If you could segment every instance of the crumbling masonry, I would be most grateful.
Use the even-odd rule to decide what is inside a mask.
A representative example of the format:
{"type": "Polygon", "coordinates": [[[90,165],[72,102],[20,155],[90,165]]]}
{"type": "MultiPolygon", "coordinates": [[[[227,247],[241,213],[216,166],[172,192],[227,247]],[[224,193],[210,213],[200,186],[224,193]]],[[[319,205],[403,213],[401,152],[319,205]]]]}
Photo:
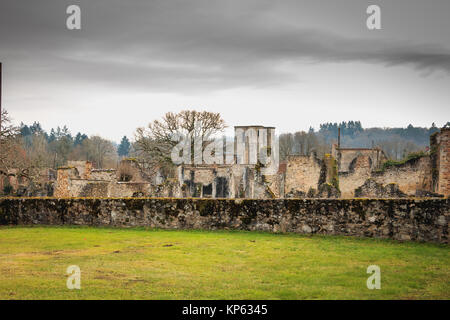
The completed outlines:
{"type": "MultiPolygon", "coordinates": [[[[290,156],[273,171],[268,170],[259,162],[250,162],[253,150],[260,150],[261,146],[251,144],[248,139],[249,133],[255,132],[258,136],[261,128],[273,133],[276,128],[257,126],[235,127],[235,141],[240,139],[243,143],[242,157],[244,163],[220,164],[184,164],[177,166],[177,179],[164,179],[158,174],[148,175],[142,165],[136,159],[127,159],[122,161],[118,169],[93,169],[91,163],[84,161],[70,161],[66,167],[59,168],[57,172],[57,181],[54,196],[59,197],[180,197],[216,198],[253,198],[257,199],[274,198],[358,198],[439,197],[450,195],[450,128],[444,128],[430,137],[430,151],[401,163],[397,163],[387,166],[385,153],[380,148],[342,148],[337,145],[332,145],[332,152],[319,160],[313,153],[309,156],[290,156]]],[[[271,151],[272,141],[268,137],[266,148],[271,151]]],[[[235,144],[235,156],[239,153],[235,144]]]]}

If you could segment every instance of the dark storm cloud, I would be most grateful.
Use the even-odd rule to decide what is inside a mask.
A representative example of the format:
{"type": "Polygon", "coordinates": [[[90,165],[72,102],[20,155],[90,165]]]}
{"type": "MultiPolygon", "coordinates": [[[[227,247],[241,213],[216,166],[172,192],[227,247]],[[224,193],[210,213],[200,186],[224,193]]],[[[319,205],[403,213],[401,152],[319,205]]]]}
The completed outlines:
{"type": "Polygon", "coordinates": [[[261,86],[283,84],[301,76],[301,62],[313,63],[334,62],[360,62],[387,65],[403,65],[430,72],[438,70],[450,73],[450,51],[445,42],[438,44],[409,41],[400,42],[386,37],[343,36],[337,32],[323,29],[305,29],[298,21],[303,16],[302,4],[297,1],[216,1],[212,0],[192,1],[108,1],[104,0],[88,1],[37,1],[30,5],[28,1],[12,0],[2,0],[0,7],[0,56],[3,62],[10,64],[16,77],[33,79],[33,75],[44,81],[64,82],[89,81],[96,84],[130,86],[160,91],[217,89],[244,86],[261,86]],[[65,8],[72,3],[79,3],[82,10],[82,31],[65,30],[65,8]]]}

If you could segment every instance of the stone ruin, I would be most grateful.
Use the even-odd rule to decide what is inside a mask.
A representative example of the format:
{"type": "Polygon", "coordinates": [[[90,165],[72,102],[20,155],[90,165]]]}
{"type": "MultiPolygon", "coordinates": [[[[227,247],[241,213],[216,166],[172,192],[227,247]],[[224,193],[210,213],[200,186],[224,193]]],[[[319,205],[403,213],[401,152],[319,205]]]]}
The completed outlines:
{"type": "Polygon", "coordinates": [[[13,194],[22,197],[34,197],[53,196],[56,181],[57,171],[50,168],[40,168],[32,180],[25,175],[20,173],[20,171],[16,168],[11,168],[6,172],[0,171],[0,189],[5,195],[13,194]]]}
{"type": "Polygon", "coordinates": [[[369,198],[373,197],[378,198],[402,198],[408,196],[399,189],[399,185],[394,183],[390,183],[385,186],[377,182],[372,178],[368,178],[364,184],[356,189],[354,194],[356,198],[363,198],[367,197],[369,198]]]}
{"type": "Polygon", "coordinates": [[[117,169],[94,169],[91,162],[87,161],[68,161],[67,166],[58,168],[57,173],[57,182],[54,196],[63,198],[70,197],[129,197],[152,196],[170,197],[173,196],[170,183],[162,181],[162,178],[156,173],[150,176],[140,163],[135,159],[123,159],[117,169]]]}
{"type": "MultiPolygon", "coordinates": [[[[430,151],[410,160],[390,166],[383,166],[387,159],[383,151],[378,148],[342,148],[333,144],[331,154],[327,154],[323,159],[318,159],[314,153],[309,156],[294,155],[288,157],[286,161],[279,164],[275,171],[267,172],[261,163],[225,164],[182,164],[177,167],[177,177],[173,179],[165,179],[158,173],[148,174],[144,167],[135,159],[124,159],[117,169],[93,169],[91,163],[86,161],[69,161],[66,167],[62,167],[57,170],[57,179],[54,197],[132,197],[229,198],[250,198],[259,199],[282,198],[352,198],[357,197],[376,198],[423,197],[448,197],[450,193],[450,128],[443,128],[430,137],[430,151]]],[[[274,127],[251,126],[235,127],[235,139],[238,134],[244,134],[243,156],[245,161],[251,157],[252,147],[245,138],[249,130],[267,129],[274,133],[274,127]]],[[[267,147],[272,148],[272,142],[268,138],[267,147]]],[[[258,151],[260,146],[255,146],[258,151]]]]}

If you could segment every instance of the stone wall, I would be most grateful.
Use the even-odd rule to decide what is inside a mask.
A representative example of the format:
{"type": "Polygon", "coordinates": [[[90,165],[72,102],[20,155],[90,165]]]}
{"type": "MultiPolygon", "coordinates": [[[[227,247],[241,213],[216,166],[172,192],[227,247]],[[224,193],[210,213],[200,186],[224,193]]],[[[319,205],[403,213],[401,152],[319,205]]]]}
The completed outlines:
{"type": "Polygon", "coordinates": [[[322,169],[322,162],[313,155],[312,154],[311,156],[289,156],[287,160],[284,185],[285,193],[303,193],[306,195],[311,188],[317,190],[320,182],[326,182],[320,180],[322,169]]]}
{"type": "Polygon", "coordinates": [[[180,185],[181,194],[178,196],[185,197],[226,198],[234,196],[232,187],[233,179],[233,171],[231,165],[182,165],[177,168],[178,172],[178,178],[180,185]]]}
{"type": "Polygon", "coordinates": [[[432,176],[433,174],[433,191],[442,194],[446,196],[450,196],[450,128],[442,128],[439,133],[434,134],[430,138],[431,155],[432,159],[433,167],[432,176]]]}
{"type": "Polygon", "coordinates": [[[371,170],[376,170],[379,166],[386,158],[382,150],[377,148],[369,148],[371,149],[363,148],[337,148],[334,144],[332,152],[333,157],[337,159],[338,163],[338,168],[339,172],[347,172],[352,171],[355,164],[356,158],[363,156],[369,160],[368,164],[371,170]]]}
{"type": "Polygon", "coordinates": [[[75,167],[77,170],[80,178],[83,179],[90,179],[90,175],[93,168],[92,167],[92,163],[89,161],[68,161],[67,163],[67,167],[75,167]]]}
{"type": "Polygon", "coordinates": [[[108,197],[125,197],[144,196],[154,194],[154,192],[151,183],[139,182],[120,182],[116,183],[109,183],[109,190],[108,197]]]}
{"type": "Polygon", "coordinates": [[[184,197],[215,198],[252,198],[256,199],[271,198],[279,196],[279,178],[273,175],[263,175],[264,167],[257,165],[250,165],[242,164],[228,165],[184,165],[178,166],[177,174],[181,192],[175,196],[184,197]],[[275,190],[274,192],[271,187],[275,190]]]}
{"type": "Polygon", "coordinates": [[[408,196],[400,190],[398,184],[392,183],[388,184],[385,186],[381,184],[376,182],[374,178],[369,178],[363,185],[355,189],[355,197],[360,198],[403,198],[408,196]]]}
{"type": "Polygon", "coordinates": [[[117,170],[113,169],[93,169],[90,174],[90,180],[97,180],[108,181],[112,181],[116,182],[117,180],[117,170]]]}
{"type": "Polygon", "coordinates": [[[420,158],[411,160],[401,165],[392,166],[387,168],[383,171],[373,173],[372,178],[379,183],[385,185],[394,183],[398,185],[401,191],[409,195],[415,195],[417,190],[431,190],[431,165],[429,156],[425,156],[420,158]]]}
{"type": "Polygon", "coordinates": [[[350,198],[355,197],[355,190],[363,185],[369,178],[384,186],[395,183],[397,184],[400,190],[408,195],[412,196],[416,195],[416,190],[431,190],[431,168],[430,157],[426,156],[408,161],[404,164],[391,166],[383,170],[375,171],[371,171],[368,161],[368,157],[361,156],[357,158],[351,171],[339,173],[339,186],[343,198],[350,198]]]}
{"type": "MultiPolygon", "coordinates": [[[[310,156],[289,156],[286,162],[281,163],[276,174],[260,164],[182,165],[177,168],[177,181],[171,181],[158,170],[154,172],[135,159],[123,159],[117,171],[113,169],[92,169],[92,163],[85,161],[69,161],[68,166],[59,168],[54,196],[61,197],[100,196],[125,197],[133,195],[214,198],[250,198],[254,199],[336,197],[350,198],[355,197],[355,190],[361,187],[361,194],[371,197],[371,192],[397,195],[403,193],[409,196],[422,197],[450,195],[450,128],[444,128],[430,137],[430,152],[419,158],[414,157],[407,161],[390,162],[383,164],[386,159],[384,152],[378,148],[338,148],[333,144],[331,155],[327,154],[322,160],[316,158],[314,154],[310,156]],[[375,181],[374,187],[364,187],[369,178],[375,181]],[[104,182],[110,182],[106,188],[104,182]]],[[[262,125],[261,126],[235,127],[242,139],[252,130],[263,129],[262,125]]],[[[250,147],[246,141],[244,153],[249,153],[250,147]]]]}
{"type": "Polygon", "coordinates": [[[344,172],[339,174],[339,188],[341,192],[341,197],[346,198],[351,198],[355,197],[354,193],[356,189],[363,185],[370,176],[370,172],[360,171],[356,171],[354,172],[344,172]]]}
{"type": "Polygon", "coordinates": [[[72,196],[71,193],[71,177],[75,177],[78,176],[78,170],[74,167],[60,167],[57,171],[57,182],[54,193],[55,197],[68,197],[72,196]]]}
{"type": "Polygon", "coordinates": [[[83,225],[128,227],[141,226],[174,229],[203,229],[207,230],[226,229],[253,230],[275,232],[291,232],[309,234],[345,235],[448,243],[450,211],[450,199],[269,199],[261,200],[239,199],[221,199],[129,198],[111,198],[107,199],[91,198],[65,199],[51,198],[2,198],[0,202],[0,225],[28,225],[33,224],[56,225],[83,225]]]}

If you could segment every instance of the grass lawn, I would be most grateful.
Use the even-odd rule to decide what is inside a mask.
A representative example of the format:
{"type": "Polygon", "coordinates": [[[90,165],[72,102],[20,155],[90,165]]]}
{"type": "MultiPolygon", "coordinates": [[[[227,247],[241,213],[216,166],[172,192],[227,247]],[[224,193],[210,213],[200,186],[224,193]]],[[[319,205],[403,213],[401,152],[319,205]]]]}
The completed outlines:
{"type": "Polygon", "coordinates": [[[275,234],[256,232],[228,231],[168,231],[139,228],[133,229],[78,227],[0,227],[0,299],[450,299],[450,246],[385,240],[327,236],[305,236],[293,234],[275,234]],[[69,265],[78,265],[81,269],[81,290],[69,290],[66,286],[66,270],[69,265]],[[370,290],[366,288],[367,267],[374,264],[381,268],[381,290],[370,290]]]}

